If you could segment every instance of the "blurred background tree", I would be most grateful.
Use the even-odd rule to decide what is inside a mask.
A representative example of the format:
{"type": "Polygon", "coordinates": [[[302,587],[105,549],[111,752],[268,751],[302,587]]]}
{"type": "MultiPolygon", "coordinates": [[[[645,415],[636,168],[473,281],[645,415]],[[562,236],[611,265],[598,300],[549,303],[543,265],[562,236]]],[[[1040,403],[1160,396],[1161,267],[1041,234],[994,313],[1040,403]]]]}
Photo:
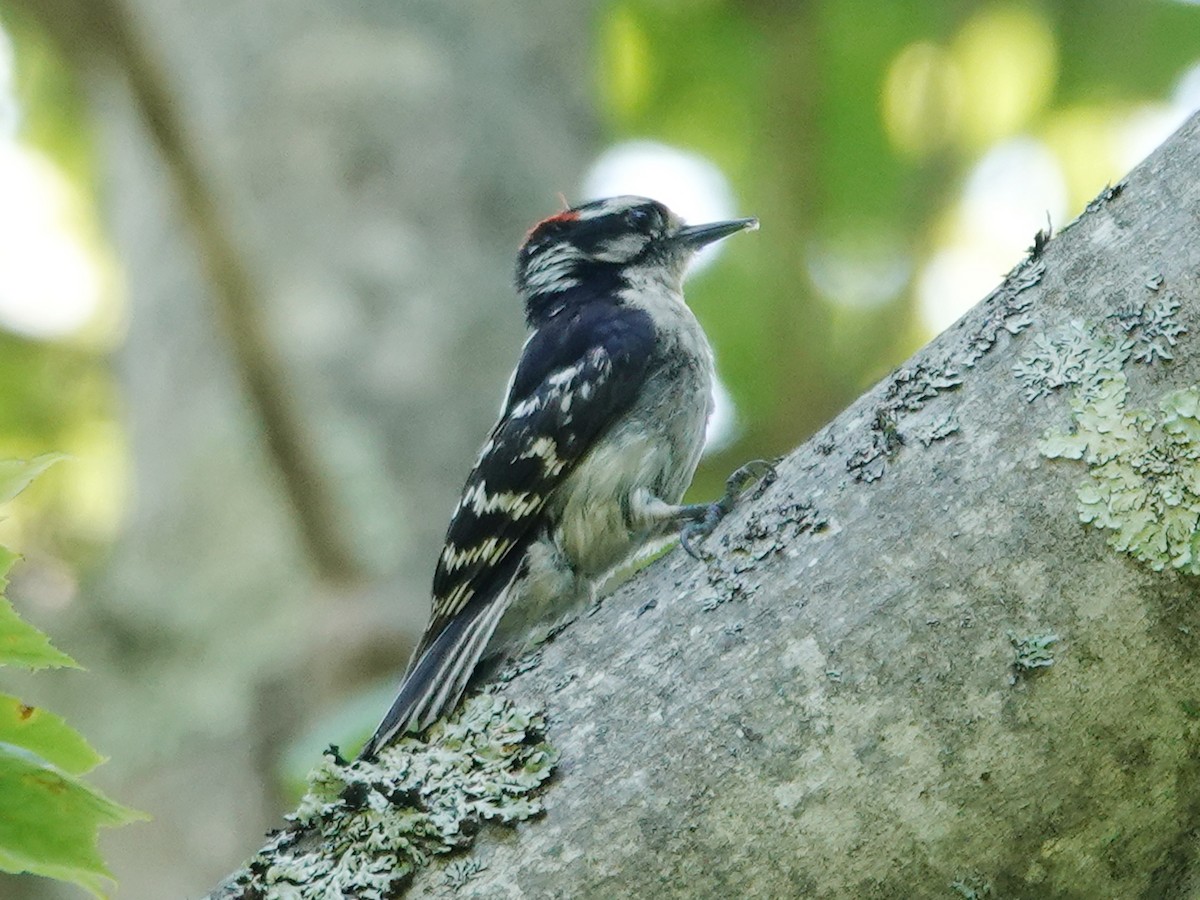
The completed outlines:
{"type": "MultiPolygon", "coordinates": [[[[527,227],[568,199],[625,192],[655,195],[692,219],[755,213],[764,226],[697,270],[688,296],[717,348],[722,400],[694,496],[712,496],[735,462],[786,452],[992,288],[1047,224],[1062,226],[1200,105],[1200,10],[1181,1],[809,3],[703,0],[508,4],[326,0],[0,0],[0,457],[66,451],[75,458],[44,477],[0,536],[27,554],[9,592],[19,608],[91,671],[43,676],[20,691],[70,717],[112,761],[97,780],[157,820],[106,835],[102,844],[128,898],[198,895],[250,851],[287,806],[289,784],[328,742],[350,742],[373,726],[426,616],[428,581],[449,510],[493,414],[523,334],[510,279],[513,251],[527,227]]],[[[61,889],[31,878],[3,882],[11,896],[57,896],[61,889]]]]}

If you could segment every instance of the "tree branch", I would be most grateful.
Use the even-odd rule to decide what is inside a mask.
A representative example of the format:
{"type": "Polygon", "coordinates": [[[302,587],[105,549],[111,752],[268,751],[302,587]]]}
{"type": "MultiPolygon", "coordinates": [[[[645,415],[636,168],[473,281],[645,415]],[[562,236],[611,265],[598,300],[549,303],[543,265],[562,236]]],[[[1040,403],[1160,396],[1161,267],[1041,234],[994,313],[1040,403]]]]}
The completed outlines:
{"type": "MultiPolygon", "coordinates": [[[[349,870],[399,873],[355,896],[377,896],[399,887],[404,866],[438,852],[406,846],[398,819],[433,815],[450,775],[427,774],[402,791],[395,787],[426,753],[451,753],[467,733],[509,734],[504,765],[517,747],[537,745],[560,761],[540,799],[545,817],[509,830],[489,826],[466,856],[422,868],[411,885],[412,896],[703,897],[1191,896],[1200,886],[1196,858],[1200,810],[1200,614],[1194,577],[1200,545],[1200,284],[1200,118],[1195,118],[1123,182],[1100,195],[1080,219],[1026,260],[981,304],[787,459],[776,482],[709,539],[717,560],[707,568],[676,552],[650,567],[542,650],[540,661],[435,733],[434,749],[407,741],[375,767],[326,764],[291,839],[229,881],[222,896],[252,896],[300,858],[335,869],[348,858],[343,836],[354,826],[380,841],[349,870]],[[513,731],[513,708],[545,706],[546,730],[513,731]]],[[[287,896],[326,896],[332,882],[314,878],[287,896]]]]}

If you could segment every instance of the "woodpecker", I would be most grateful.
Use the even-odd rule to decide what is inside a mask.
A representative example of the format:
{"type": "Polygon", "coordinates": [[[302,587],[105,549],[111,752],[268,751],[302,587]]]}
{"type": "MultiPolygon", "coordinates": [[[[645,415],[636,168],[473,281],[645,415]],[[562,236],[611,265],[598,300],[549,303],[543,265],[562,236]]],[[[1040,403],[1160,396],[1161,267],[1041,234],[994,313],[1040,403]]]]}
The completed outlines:
{"type": "Polygon", "coordinates": [[[759,227],[754,217],[689,226],[659,202],[634,195],[587,202],[549,217],[531,228],[517,255],[516,280],[530,333],[508,385],[499,417],[476,460],[451,519],[433,579],[431,619],[410,660],[395,701],[359,756],[369,758],[404,733],[419,732],[455,708],[481,658],[505,655],[536,643],[592,598],[597,585],[649,543],[680,534],[685,549],[694,556],[693,540],[708,534],[748,485],[771,467],[761,461],[745,466],[729,478],[726,495],[714,504],[680,505],[699,461],[712,405],[713,354],[703,330],[683,299],[682,284],[687,263],[698,249],[730,235],[759,227]]]}

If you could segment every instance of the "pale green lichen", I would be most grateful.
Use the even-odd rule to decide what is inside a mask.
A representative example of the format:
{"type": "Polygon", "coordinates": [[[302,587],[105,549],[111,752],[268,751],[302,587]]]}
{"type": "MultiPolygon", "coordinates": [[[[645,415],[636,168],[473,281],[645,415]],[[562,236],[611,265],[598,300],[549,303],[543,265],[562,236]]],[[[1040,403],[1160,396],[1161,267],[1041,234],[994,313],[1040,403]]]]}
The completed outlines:
{"type": "Polygon", "coordinates": [[[1063,387],[1078,387],[1085,396],[1102,382],[1122,371],[1128,361],[1150,364],[1156,361],[1173,359],[1172,349],[1186,329],[1174,318],[1182,303],[1172,294],[1166,294],[1152,303],[1135,303],[1125,306],[1112,316],[1123,333],[1119,335],[1105,334],[1077,320],[1049,335],[1041,334],[1034,336],[1031,350],[1019,358],[1012,371],[1023,386],[1026,399],[1032,401],[1063,387]]]}
{"type": "Polygon", "coordinates": [[[450,720],[432,727],[426,740],[406,738],[381,752],[378,762],[356,761],[348,764],[328,753],[309,776],[309,790],[287,826],[249,865],[247,874],[238,885],[242,896],[308,898],[348,896],[370,898],[393,896],[433,857],[467,845],[483,820],[511,823],[531,817],[542,810],[533,792],[549,778],[558,755],[542,738],[544,723],[540,713],[520,709],[493,693],[472,696],[450,720]]]}
{"type": "Polygon", "coordinates": [[[1051,335],[1038,334],[1034,337],[1032,351],[1019,358],[1014,367],[1014,374],[1023,385],[1026,399],[1032,401],[1061,387],[1078,386],[1086,396],[1100,382],[1121,371],[1134,346],[1133,340],[1128,338],[1118,339],[1108,336],[1095,337],[1080,321],[1073,321],[1066,327],[1051,335]]]}
{"type": "MultiPolygon", "coordinates": [[[[1177,343],[1178,337],[1187,331],[1175,318],[1175,313],[1181,308],[1181,303],[1174,294],[1166,294],[1153,304],[1135,304],[1118,311],[1116,318],[1125,332],[1131,334],[1134,340],[1133,358],[1135,362],[1153,363],[1156,359],[1169,360],[1174,358],[1171,350],[1177,343]]],[[[1161,285],[1161,275],[1157,281],[1148,283],[1149,289],[1157,291],[1161,285]]]]}
{"type": "Polygon", "coordinates": [[[443,884],[456,891],[460,890],[479,873],[487,869],[487,865],[483,861],[471,858],[456,860],[448,865],[443,875],[443,884]]]}
{"type": "MultiPolygon", "coordinates": [[[[1128,386],[1124,368],[1130,361],[1148,364],[1173,358],[1173,349],[1186,330],[1176,318],[1181,302],[1169,291],[1148,302],[1132,302],[1108,317],[1113,333],[1075,321],[1052,334],[1035,336],[1031,350],[1019,359],[1013,370],[1030,402],[1063,387],[1075,387],[1071,400],[1072,420],[1068,428],[1049,433],[1040,444],[1046,457],[1084,461],[1089,470],[1076,491],[1080,520],[1110,532],[1109,544],[1159,570],[1169,566],[1200,575],[1200,419],[1197,414],[1200,391],[1195,387],[1170,392],[1160,399],[1157,412],[1127,408],[1128,386]]],[[[1164,281],[1158,275],[1146,284],[1157,295],[1164,281]]]]}
{"type": "Polygon", "coordinates": [[[1073,401],[1073,429],[1052,433],[1043,440],[1041,450],[1047,457],[1082,460],[1088,465],[1088,474],[1077,490],[1080,520],[1111,532],[1108,543],[1160,571],[1168,565],[1192,574],[1200,574],[1200,389],[1195,386],[1167,393],[1158,403],[1158,413],[1126,408],[1128,386],[1123,372],[1099,383],[1089,396],[1076,395],[1073,401]]]}
{"type": "Polygon", "coordinates": [[[1057,634],[1034,635],[1020,638],[1013,632],[1009,632],[1009,640],[1013,647],[1015,656],[1013,662],[1014,677],[1036,670],[1053,665],[1054,659],[1050,647],[1061,639],[1057,634]]]}
{"type": "Polygon", "coordinates": [[[957,878],[948,886],[958,893],[965,900],[987,900],[993,896],[993,891],[991,883],[981,875],[975,874],[957,878]]]}

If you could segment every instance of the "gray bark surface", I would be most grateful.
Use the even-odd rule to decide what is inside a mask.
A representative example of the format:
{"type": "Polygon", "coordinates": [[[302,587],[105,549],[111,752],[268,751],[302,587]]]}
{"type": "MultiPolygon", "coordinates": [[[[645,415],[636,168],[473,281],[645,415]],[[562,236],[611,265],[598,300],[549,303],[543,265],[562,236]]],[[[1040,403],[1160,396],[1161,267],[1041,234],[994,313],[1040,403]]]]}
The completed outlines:
{"type": "Polygon", "coordinates": [[[965,317],[781,464],[777,482],[723,526],[709,542],[716,561],[707,568],[676,551],[659,561],[544,648],[539,665],[503,688],[511,700],[545,705],[559,769],[544,793],[545,817],[510,828],[487,826],[472,849],[470,870],[441,860],[417,875],[410,897],[802,897],[1195,897],[1200,800],[1200,616],[1196,576],[1152,567],[1107,545],[1106,533],[1080,523],[1076,494],[1088,470],[1080,461],[1047,458],[1038,447],[1044,433],[1071,429],[1070,384],[1029,400],[1037,381],[1015,377],[1021,360],[1076,321],[1091,336],[1114,329],[1119,312],[1174,296],[1183,328],[1171,360],[1125,362],[1130,408],[1154,409],[1160,395],[1200,382],[1200,118],[1196,118],[965,317]]]}

